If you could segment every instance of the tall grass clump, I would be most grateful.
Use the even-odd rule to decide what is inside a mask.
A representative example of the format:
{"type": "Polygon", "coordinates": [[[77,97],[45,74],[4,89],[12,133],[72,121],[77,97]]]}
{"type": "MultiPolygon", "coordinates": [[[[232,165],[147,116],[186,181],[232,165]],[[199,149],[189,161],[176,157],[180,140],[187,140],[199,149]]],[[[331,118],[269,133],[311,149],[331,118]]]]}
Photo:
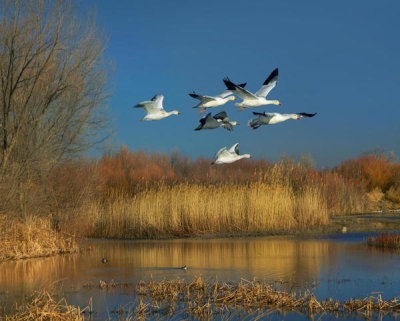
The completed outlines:
{"type": "Polygon", "coordinates": [[[367,243],[370,246],[378,247],[380,248],[399,249],[400,247],[400,234],[391,234],[383,233],[375,237],[369,237],[367,243]]]}
{"type": "Polygon", "coordinates": [[[37,257],[50,256],[50,255],[73,252],[79,250],[75,241],[75,237],[58,231],[53,227],[50,219],[33,217],[29,217],[25,220],[19,219],[10,220],[5,217],[0,217],[0,261],[37,257]]]}
{"type": "Polygon", "coordinates": [[[36,321],[38,320],[57,321],[61,320],[66,321],[85,321],[84,313],[91,313],[91,306],[87,306],[83,308],[68,304],[65,298],[58,301],[46,290],[42,290],[33,294],[30,302],[21,306],[12,314],[6,315],[4,321],[36,321]]]}

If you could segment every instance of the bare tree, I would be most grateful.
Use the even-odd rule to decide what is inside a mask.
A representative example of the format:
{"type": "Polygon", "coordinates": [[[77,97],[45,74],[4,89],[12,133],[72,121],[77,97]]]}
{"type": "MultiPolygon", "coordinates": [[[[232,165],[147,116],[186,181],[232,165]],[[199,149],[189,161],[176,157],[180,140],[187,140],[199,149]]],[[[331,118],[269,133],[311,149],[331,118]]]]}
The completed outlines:
{"type": "Polygon", "coordinates": [[[22,175],[29,168],[52,164],[86,149],[99,139],[98,133],[106,125],[104,109],[107,96],[106,83],[107,69],[103,59],[105,43],[104,37],[98,33],[93,17],[84,21],[77,16],[70,0],[0,0],[0,180],[13,170],[22,175]]]}

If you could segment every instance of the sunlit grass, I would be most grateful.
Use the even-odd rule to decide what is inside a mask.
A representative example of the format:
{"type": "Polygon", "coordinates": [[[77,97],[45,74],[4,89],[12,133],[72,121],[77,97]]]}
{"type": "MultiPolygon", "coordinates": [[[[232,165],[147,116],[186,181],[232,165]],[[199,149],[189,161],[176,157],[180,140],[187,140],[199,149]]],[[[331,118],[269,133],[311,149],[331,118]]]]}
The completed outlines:
{"type": "Polygon", "coordinates": [[[277,231],[287,231],[323,225],[328,223],[328,211],[326,202],[316,188],[306,188],[302,191],[296,193],[289,187],[254,182],[247,185],[208,185],[182,184],[171,186],[166,186],[142,192],[132,197],[120,197],[104,204],[96,203],[91,204],[85,212],[81,219],[85,222],[87,232],[90,236],[112,238],[138,238],[172,236],[187,236],[203,234],[238,233],[261,233],[277,231]]]}
{"type": "MultiPolygon", "coordinates": [[[[329,313],[337,317],[344,317],[357,313],[366,319],[370,319],[377,313],[384,313],[390,316],[399,311],[399,297],[384,301],[380,295],[363,298],[351,298],[342,302],[329,298],[325,300],[318,300],[309,289],[300,293],[279,290],[265,282],[243,280],[237,283],[204,280],[199,276],[192,280],[186,281],[179,279],[156,281],[142,281],[137,284],[121,283],[99,281],[98,288],[103,291],[113,291],[117,288],[131,288],[134,299],[131,303],[114,310],[107,320],[121,320],[178,319],[185,319],[192,318],[204,320],[230,320],[237,315],[252,316],[256,319],[273,311],[278,311],[282,313],[291,312],[299,313],[312,318],[316,315],[325,315],[329,313]]],[[[65,298],[57,301],[49,292],[44,290],[34,293],[30,302],[21,306],[13,313],[5,316],[5,320],[10,321],[58,320],[71,321],[91,320],[91,315],[97,313],[93,309],[91,300],[84,308],[68,304],[65,298]]]]}
{"type": "Polygon", "coordinates": [[[39,320],[54,321],[81,321],[85,320],[84,313],[90,313],[92,308],[88,305],[82,309],[78,307],[68,304],[65,298],[57,301],[50,293],[45,290],[41,290],[33,294],[30,302],[19,307],[16,312],[5,317],[5,321],[35,321],[39,320]]]}
{"type": "Polygon", "coordinates": [[[0,262],[6,260],[48,256],[56,254],[67,253],[77,251],[78,247],[73,236],[57,231],[52,227],[51,220],[47,218],[41,218],[29,217],[25,219],[13,219],[9,217],[0,217],[0,262]]]}

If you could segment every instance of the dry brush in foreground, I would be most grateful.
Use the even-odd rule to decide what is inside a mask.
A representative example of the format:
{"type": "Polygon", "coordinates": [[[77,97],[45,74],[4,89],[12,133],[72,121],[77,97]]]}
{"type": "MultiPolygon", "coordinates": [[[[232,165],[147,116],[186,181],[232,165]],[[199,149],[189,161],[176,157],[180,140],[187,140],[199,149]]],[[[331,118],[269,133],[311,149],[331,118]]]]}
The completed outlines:
{"type": "MultiPolygon", "coordinates": [[[[244,311],[250,315],[255,312],[260,316],[274,311],[287,312],[295,312],[310,316],[328,313],[332,314],[338,318],[353,313],[358,313],[367,319],[371,319],[376,312],[381,315],[400,312],[400,297],[389,300],[383,300],[381,296],[372,296],[361,299],[348,299],[343,302],[331,299],[319,301],[310,291],[299,293],[281,291],[264,282],[243,280],[239,283],[211,282],[204,281],[201,277],[197,277],[190,281],[185,281],[181,279],[144,282],[139,282],[135,287],[140,303],[129,311],[119,311],[132,315],[132,311],[140,311],[143,318],[161,314],[171,317],[177,314],[203,319],[209,319],[229,317],[240,311],[244,311]]],[[[129,287],[129,284],[118,284],[112,281],[108,283],[101,280],[99,284],[100,289],[111,290],[117,287],[129,287]]]]}
{"type": "Polygon", "coordinates": [[[91,311],[89,306],[82,309],[68,304],[65,299],[63,299],[56,301],[53,296],[44,290],[34,293],[31,302],[18,308],[14,314],[5,316],[4,320],[7,321],[79,321],[84,321],[84,313],[91,311]]]}
{"type": "Polygon", "coordinates": [[[19,259],[48,256],[58,254],[75,252],[79,249],[74,236],[59,232],[53,227],[50,219],[30,217],[26,219],[9,219],[6,217],[0,217],[0,262],[6,260],[19,259]]]}
{"type": "MultiPolygon", "coordinates": [[[[354,313],[358,313],[366,319],[372,319],[377,313],[382,317],[387,314],[391,315],[400,312],[400,297],[389,300],[383,300],[380,295],[368,297],[361,299],[348,299],[343,302],[330,299],[319,301],[309,290],[299,294],[277,290],[269,284],[264,282],[243,280],[239,283],[211,282],[204,281],[201,277],[197,277],[190,281],[185,281],[181,279],[143,282],[136,284],[130,284],[100,281],[98,286],[102,290],[113,290],[118,287],[134,288],[137,296],[136,303],[132,303],[112,311],[108,319],[125,321],[138,320],[196,318],[202,320],[231,320],[238,313],[246,320],[246,315],[256,320],[275,311],[283,313],[291,312],[298,313],[311,317],[328,313],[338,318],[354,313]]],[[[84,321],[86,316],[88,320],[94,312],[91,302],[83,308],[69,305],[65,299],[57,300],[46,291],[35,292],[29,303],[19,307],[16,312],[1,319],[8,321],[24,321],[45,320],[84,321]]]]}

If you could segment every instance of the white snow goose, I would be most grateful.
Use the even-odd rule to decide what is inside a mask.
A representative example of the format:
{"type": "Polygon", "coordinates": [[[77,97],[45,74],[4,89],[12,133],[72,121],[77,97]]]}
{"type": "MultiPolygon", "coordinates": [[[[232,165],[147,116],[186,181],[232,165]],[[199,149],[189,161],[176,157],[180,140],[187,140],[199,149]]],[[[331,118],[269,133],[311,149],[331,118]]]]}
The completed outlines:
{"type": "Polygon", "coordinates": [[[232,163],[238,160],[245,158],[251,158],[251,154],[247,154],[239,155],[239,151],[238,147],[239,143],[235,143],[229,150],[225,147],[221,148],[216,154],[212,163],[213,164],[225,164],[232,163]]]}
{"type": "Polygon", "coordinates": [[[180,113],[179,111],[175,110],[168,112],[165,111],[162,104],[163,102],[164,96],[159,94],[154,96],[151,100],[152,101],[145,101],[141,102],[133,107],[138,108],[143,107],[147,114],[143,119],[142,117],[141,121],[146,121],[159,120],[167,117],[171,115],[179,115],[180,113]]]}
{"type": "Polygon", "coordinates": [[[269,100],[265,98],[269,93],[276,85],[278,78],[278,68],[275,68],[263,84],[263,86],[254,94],[250,92],[245,89],[240,87],[232,82],[227,77],[223,80],[228,89],[232,91],[235,95],[239,96],[242,100],[242,102],[236,103],[235,106],[240,107],[239,111],[245,108],[250,108],[257,107],[269,104],[281,105],[281,102],[277,100],[269,100]]]}
{"type": "Polygon", "coordinates": [[[200,124],[197,128],[194,129],[197,131],[203,129],[214,129],[220,127],[222,127],[230,131],[233,130],[233,126],[239,125],[238,122],[234,121],[230,121],[226,112],[224,111],[223,111],[219,113],[213,116],[212,117],[211,112],[206,115],[199,120],[200,124]]]}
{"type": "MultiPolygon", "coordinates": [[[[199,104],[193,107],[194,108],[201,108],[199,115],[204,112],[207,108],[214,108],[223,105],[229,101],[238,99],[234,95],[233,97],[233,92],[230,90],[226,90],[220,94],[216,96],[205,96],[199,95],[194,92],[189,94],[192,97],[201,101],[200,102],[199,104]]],[[[239,87],[244,88],[246,84],[247,83],[243,83],[238,85],[239,87]]]]}
{"type": "Polygon", "coordinates": [[[258,116],[258,118],[249,120],[248,124],[252,129],[256,129],[262,125],[270,125],[279,123],[285,121],[289,119],[300,119],[304,117],[314,117],[317,113],[310,114],[308,113],[285,114],[275,113],[270,113],[266,112],[262,113],[257,112],[253,112],[253,114],[258,116]]]}

